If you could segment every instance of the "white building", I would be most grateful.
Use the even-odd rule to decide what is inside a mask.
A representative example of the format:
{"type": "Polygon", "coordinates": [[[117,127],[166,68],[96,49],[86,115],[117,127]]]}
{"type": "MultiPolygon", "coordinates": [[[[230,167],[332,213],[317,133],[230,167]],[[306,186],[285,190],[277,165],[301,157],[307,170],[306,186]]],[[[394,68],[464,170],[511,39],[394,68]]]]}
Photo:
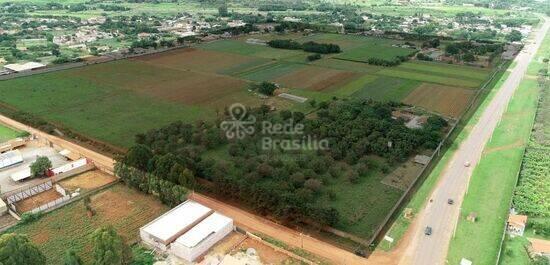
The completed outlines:
{"type": "Polygon", "coordinates": [[[154,220],[140,229],[140,235],[144,243],[162,252],[171,254],[188,262],[192,262],[207,251],[215,244],[234,230],[233,220],[220,214],[215,212],[211,209],[196,202],[188,200],[154,220]]]}
{"type": "Polygon", "coordinates": [[[16,64],[18,63],[12,64],[8,64],[4,66],[4,69],[6,69],[13,72],[24,72],[39,69],[46,67],[46,65],[36,62],[26,62],[28,63],[20,64],[16,64]]]}
{"type": "Polygon", "coordinates": [[[170,249],[171,253],[178,257],[190,262],[192,262],[211,248],[216,243],[233,231],[233,220],[218,213],[213,213],[186,233],[178,238],[175,242],[171,244],[170,249]]]}
{"type": "Polygon", "coordinates": [[[0,169],[3,168],[11,166],[23,162],[23,159],[21,154],[19,150],[15,150],[13,151],[9,151],[5,153],[0,154],[0,169]]]}
{"type": "Polygon", "coordinates": [[[211,209],[193,201],[187,201],[167,212],[140,229],[140,236],[145,243],[153,247],[163,251],[168,250],[170,244],[197,224],[213,213],[211,209]]]}

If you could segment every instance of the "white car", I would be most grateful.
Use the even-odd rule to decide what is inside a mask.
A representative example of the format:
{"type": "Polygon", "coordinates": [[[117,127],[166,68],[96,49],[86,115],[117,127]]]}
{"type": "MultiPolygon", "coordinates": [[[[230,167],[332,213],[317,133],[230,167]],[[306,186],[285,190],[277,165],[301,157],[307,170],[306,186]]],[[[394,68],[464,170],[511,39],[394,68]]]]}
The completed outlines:
{"type": "Polygon", "coordinates": [[[468,161],[467,160],[464,164],[465,167],[470,167],[471,163],[468,161]]]}

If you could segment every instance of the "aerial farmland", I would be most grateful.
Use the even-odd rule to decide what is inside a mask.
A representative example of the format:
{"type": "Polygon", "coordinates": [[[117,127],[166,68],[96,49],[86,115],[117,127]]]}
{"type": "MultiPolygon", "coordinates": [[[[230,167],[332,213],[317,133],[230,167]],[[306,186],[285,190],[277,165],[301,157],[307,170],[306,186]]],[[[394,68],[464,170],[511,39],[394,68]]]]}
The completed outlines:
{"type": "MultiPolygon", "coordinates": [[[[215,118],[215,113],[236,102],[251,106],[257,106],[265,103],[281,108],[309,110],[307,103],[296,103],[277,98],[263,99],[246,90],[251,82],[269,81],[278,83],[283,91],[321,102],[334,98],[369,98],[377,100],[403,102],[452,118],[457,118],[480,86],[487,80],[492,70],[430,62],[408,62],[395,67],[379,67],[360,62],[369,56],[369,51],[378,54],[377,49],[383,48],[386,56],[395,56],[412,52],[408,49],[392,47],[397,41],[354,36],[340,36],[336,34],[315,34],[308,36],[292,35],[276,37],[281,38],[294,38],[299,41],[315,40],[342,44],[343,53],[325,56],[320,60],[308,63],[306,59],[308,53],[301,51],[276,49],[266,46],[249,44],[243,39],[222,40],[157,54],[85,67],[0,82],[0,95],[5,107],[12,107],[63,125],[81,134],[121,147],[131,146],[133,135],[178,120],[190,122],[200,119],[215,118]],[[125,115],[108,115],[118,110],[123,111],[125,115]]],[[[270,34],[264,38],[274,38],[270,34]]]]}

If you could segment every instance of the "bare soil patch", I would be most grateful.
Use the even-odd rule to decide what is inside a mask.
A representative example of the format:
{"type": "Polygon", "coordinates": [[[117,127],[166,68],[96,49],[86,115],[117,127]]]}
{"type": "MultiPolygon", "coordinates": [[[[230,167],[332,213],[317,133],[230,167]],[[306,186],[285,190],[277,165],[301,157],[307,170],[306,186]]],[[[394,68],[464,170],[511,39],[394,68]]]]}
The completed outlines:
{"type": "Polygon", "coordinates": [[[300,69],[300,70],[289,73],[276,79],[275,82],[283,84],[284,86],[296,88],[303,88],[318,91],[334,88],[342,85],[357,77],[356,73],[332,69],[311,66],[307,66],[300,69]]]}
{"type": "Polygon", "coordinates": [[[15,203],[17,210],[21,213],[27,212],[33,209],[48,203],[62,197],[62,195],[55,190],[55,188],[51,189],[33,196],[15,203]]]}
{"type": "Polygon", "coordinates": [[[238,252],[245,252],[249,248],[255,249],[257,254],[260,258],[261,262],[264,264],[292,264],[291,260],[292,261],[296,261],[294,259],[288,256],[283,253],[275,251],[274,249],[251,238],[247,238],[237,247],[235,249],[231,254],[234,254],[238,252]]]}
{"type": "Polygon", "coordinates": [[[133,60],[143,62],[161,67],[168,67],[181,70],[187,69],[196,71],[215,72],[219,72],[237,65],[251,63],[257,60],[257,58],[231,53],[213,51],[209,51],[191,48],[186,48],[184,49],[179,49],[166,52],[143,56],[138,57],[130,60],[133,60]]]}
{"type": "Polygon", "coordinates": [[[476,92],[474,90],[457,87],[426,83],[424,83],[412,91],[403,101],[404,103],[417,106],[440,113],[447,116],[456,117],[460,116],[467,106],[470,100],[476,92]]]}
{"type": "Polygon", "coordinates": [[[89,171],[74,177],[60,181],[59,184],[66,189],[70,191],[74,191],[79,188],[81,189],[81,192],[86,191],[93,190],[113,182],[116,181],[116,177],[106,174],[98,170],[89,171]]]}
{"type": "Polygon", "coordinates": [[[415,179],[422,169],[422,165],[413,162],[413,159],[410,159],[394,170],[383,179],[382,183],[396,188],[405,191],[413,183],[415,179]]]}

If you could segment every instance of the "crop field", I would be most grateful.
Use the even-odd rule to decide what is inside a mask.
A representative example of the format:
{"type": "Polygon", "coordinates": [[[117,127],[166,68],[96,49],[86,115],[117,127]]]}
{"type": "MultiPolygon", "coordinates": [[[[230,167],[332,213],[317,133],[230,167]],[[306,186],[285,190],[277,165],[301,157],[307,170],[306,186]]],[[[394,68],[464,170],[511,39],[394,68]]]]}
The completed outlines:
{"type": "Polygon", "coordinates": [[[398,78],[391,78],[383,76],[377,76],[375,79],[363,85],[360,90],[359,90],[353,94],[353,98],[367,98],[379,101],[393,101],[397,102],[401,101],[411,93],[416,87],[420,85],[420,82],[413,80],[404,79],[398,78]]]}
{"type": "Polygon", "coordinates": [[[0,143],[4,142],[17,137],[19,134],[19,132],[13,129],[0,124],[0,143]]]}
{"type": "Polygon", "coordinates": [[[134,60],[151,64],[157,67],[164,67],[178,70],[187,69],[192,69],[196,71],[216,73],[233,73],[243,71],[269,62],[269,59],[239,55],[241,54],[212,51],[188,48],[189,49],[175,50],[159,54],[142,56],[132,60],[134,60]]]}
{"type": "Polygon", "coordinates": [[[9,231],[27,235],[47,257],[47,264],[63,264],[64,253],[69,249],[75,250],[83,259],[86,264],[91,263],[91,240],[90,236],[97,228],[107,225],[113,225],[119,234],[129,243],[137,242],[139,235],[139,228],[169,209],[156,198],[136,191],[120,184],[114,186],[91,197],[91,206],[96,212],[94,216],[89,217],[82,201],[77,201],[47,214],[37,221],[17,226],[9,231]]]}
{"type": "Polygon", "coordinates": [[[390,60],[394,59],[398,56],[407,56],[412,54],[415,50],[404,48],[373,44],[366,44],[359,47],[346,51],[341,54],[336,56],[335,58],[346,60],[361,62],[366,62],[370,58],[375,58],[379,59],[390,60]]]}
{"type": "Polygon", "coordinates": [[[310,53],[294,50],[275,49],[267,46],[248,44],[246,38],[216,41],[198,45],[194,48],[188,48],[80,68],[10,80],[0,81],[0,101],[6,105],[41,117],[56,124],[60,124],[90,138],[123,147],[128,147],[136,133],[143,132],[177,120],[192,122],[199,119],[215,118],[215,114],[236,101],[251,106],[268,103],[278,108],[288,108],[307,112],[312,108],[306,103],[296,103],[281,99],[262,100],[247,90],[251,82],[269,81],[278,83],[290,92],[319,101],[330,100],[334,97],[354,97],[410,103],[444,114],[457,115],[469,98],[469,92],[443,87],[460,85],[464,88],[474,89],[479,87],[490,73],[489,69],[424,62],[408,62],[395,67],[387,68],[334,58],[360,48],[361,52],[383,54],[393,50],[392,44],[399,41],[351,35],[317,34],[306,36],[299,34],[276,35],[265,34],[250,36],[254,38],[290,38],[303,42],[311,40],[321,42],[341,44],[345,52],[335,55],[323,55],[322,59],[309,63],[304,58],[310,53]],[[461,97],[450,110],[442,110],[438,100],[455,96],[452,92],[458,92],[461,97]],[[427,102],[414,98],[416,94],[427,95],[427,102]],[[415,90],[421,83],[427,84],[415,90]],[[432,87],[428,92],[424,87],[432,87]]]}
{"type": "Polygon", "coordinates": [[[271,81],[282,84],[287,87],[304,88],[319,91],[340,87],[357,77],[358,75],[352,72],[337,70],[326,68],[310,66],[305,66],[296,71],[279,77],[271,81]]]}
{"type": "Polygon", "coordinates": [[[404,103],[421,107],[448,116],[457,118],[466,108],[470,100],[474,95],[475,91],[457,87],[446,86],[424,83],[415,89],[403,99],[404,103]]]}

